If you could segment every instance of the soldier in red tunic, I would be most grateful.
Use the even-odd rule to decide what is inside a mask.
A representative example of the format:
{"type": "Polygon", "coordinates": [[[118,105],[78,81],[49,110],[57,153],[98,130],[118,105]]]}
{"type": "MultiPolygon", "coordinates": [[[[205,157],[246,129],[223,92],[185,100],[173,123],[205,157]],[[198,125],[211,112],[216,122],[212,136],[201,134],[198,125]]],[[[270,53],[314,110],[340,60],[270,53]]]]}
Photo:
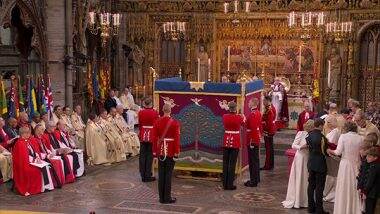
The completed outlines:
{"type": "Polygon", "coordinates": [[[139,165],[139,169],[141,176],[143,182],[150,182],[157,180],[152,175],[153,149],[152,151],[153,135],[153,126],[155,122],[159,117],[158,112],[152,108],[153,103],[151,98],[145,98],[143,104],[144,110],[139,111],[138,115],[139,125],[139,138],[141,143],[140,146],[139,165]]]}
{"type": "Polygon", "coordinates": [[[260,169],[265,170],[272,170],[274,167],[274,157],[273,138],[274,134],[275,136],[276,130],[275,120],[276,116],[275,110],[273,107],[271,103],[272,98],[270,96],[266,96],[264,99],[264,104],[265,108],[262,120],[264,137],[265,144],[266,154],[265,164],[263,168],[260,169]]]}
{"type": "Polygon", "coordinates": [[[224,135],[223,144],[223,179],[222,177],[223,185],[224,190],[234,190],[237,188],[233,184],[235,176],[235,170],[238,154],[240,147],[240,131],[241,127],[244,123],[245,119],[243,115],[237,114],[237,104],[233,101],[228,104],[230,113],[223,115],[223,122],[225,131],[224,135]]]}
{"type": "Polygon", "coordinates": [[[171,181],[172,173],[174,168],[175,162],[174,158],[178,158],[180,151],[180,123],[171,117],[171,106],[168,104],[164,104],[163,109],[164,115],[157,120],[154,125],[153,130],[154,142],[155,142],[153,155],[158,157],[158,173],[159,175],[158,180],[159,202],[167,204],[176,202],[176,198],[171,197],[171,181]]]}
{"type": "Polygon", "coordinates": [[[250,179],[243,184],[248,187],[256,187],[260,180],[260,172],[259,155],[260,141],[262,129],[262,118],[259,108],[258,110],[259,101],[256,97],[250,100],[249,105],[251,112],[247,119],[247,140],[249,167],[250,179]]]}

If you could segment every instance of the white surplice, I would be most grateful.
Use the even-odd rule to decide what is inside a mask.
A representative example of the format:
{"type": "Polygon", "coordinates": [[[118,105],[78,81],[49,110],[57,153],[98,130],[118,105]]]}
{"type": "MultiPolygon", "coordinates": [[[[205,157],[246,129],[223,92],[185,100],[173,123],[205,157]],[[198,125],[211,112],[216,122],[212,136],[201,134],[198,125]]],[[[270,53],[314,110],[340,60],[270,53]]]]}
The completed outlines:
{"type": "Polygon", "coordinates": [[[363,143],[363,137],[353,132],[349,132],[345,134],[342,134],[339,139],[337,149],[333,152],[337,155],[342,155],[338,170],[336,190],[334,208],[334,214],[352,214],[361,213],[361,205],[360,200],[359,193],[357,189],[357,176],[359,171],[360,163],[360,156],[359,152],[363,143]]]}
{"type": "Polygon", "coordinates": [[[308,205],[307,186],[308,188],[308,172],[307,165],[309,153],[308,149],[302,149],[300,148],[306,144],[306,137],[308,136],[308,132],[304,131],[299,131],[296,136],[292,145],[292,148],[297,150],[293,161],[289,177],[287,193],[286,200],[282,202],[283,206],[286,208],[296,208],[307,207],[308,205]]]}
{"type": "MultiPolygon", "coordinates": [[[[326,177],[326,181],[323,195],[324,197],[324,201],[333,202],[334,202],[335,198],[336,179],[336,175],[339,167],[339,160],[337,160],[331,157],[327,157],[326,160],[328,169],[328,173],[326,177]]],[[[340,136],[340,132],[338,128],[336,128],[332,130],[326,135],[326,137],[330,143],[337,145],[340,136]]]]}

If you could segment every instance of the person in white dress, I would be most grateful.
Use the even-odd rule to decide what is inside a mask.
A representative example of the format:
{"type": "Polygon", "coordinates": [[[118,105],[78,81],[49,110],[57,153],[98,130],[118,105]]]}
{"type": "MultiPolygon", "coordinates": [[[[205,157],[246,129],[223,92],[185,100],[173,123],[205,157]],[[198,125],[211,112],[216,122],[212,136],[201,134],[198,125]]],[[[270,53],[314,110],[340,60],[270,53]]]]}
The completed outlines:
{"type": "Polygon", "coordinates": [[[308,171],[307,167],[309,152],[307,148],[306,139],[308,132],[312,130],[314,126],[314,120],[308,120],[304,125],[304,131],[299,131],[296,136],[292,145],[292,148],[297,150],[293,161],[289,177],[287,193],[286,200],[281,203],[286,208],[298,208],[307,207],[308,205],[307,186],[308,188],[308,171]]]}
{"type": "MultiPolygon", "coordinates": [[[[335,157],[326,157],[327,168],[328,168],[325,186],[324,191],[324,201],[333,202],[334,202],[335,196],[336,179],[337,173],[339,166],[339,160],[335,157]]],[[[339,138],[341,133],[338,127],[338,121],[336,117],[326,117],[325,121],[325,125],[326,129],[330,131],[325,135],[329,142],[330,143],[335,145],[335,147],[338,143],[339,138]]]]}
{"type": "Polygon", "coordinates": [[[359,171],[360,163],[360,151],[363,144],[363,137],[357,134],[357,127],[355,123],[349,121],[345,123],[345,129],[347,133],[341,135],[338,141],[338,145],[336,150],[332,150],[328,149],[327,152],[331,155],[342,156],[341,159],[338,172],[335,198],[334,209],[334,214],[361,214],[361,209],[360,198],[359,193],[357,189],[357,176],[359,171]]]}

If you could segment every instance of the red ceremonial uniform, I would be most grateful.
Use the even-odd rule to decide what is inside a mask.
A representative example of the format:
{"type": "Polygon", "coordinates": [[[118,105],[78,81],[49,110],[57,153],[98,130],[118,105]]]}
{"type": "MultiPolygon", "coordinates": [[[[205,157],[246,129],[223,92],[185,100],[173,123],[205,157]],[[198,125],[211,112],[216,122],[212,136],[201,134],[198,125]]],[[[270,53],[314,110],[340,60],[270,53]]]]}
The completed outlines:
{"type": "Polygon", "coordinates": [[[30,163],[29,157],[31,153],[33,153],[30,143],[30,139],[25,139],[21,138],[17,140],[12,151],[13,171],[13,177],[15,189],[22,195],[31,195],[41,193],[42,189],[42,174],[39,168],[32,165],[30,163]]]}
{"type": "Polygon", "coordinates": [[[262,117],[260,111],[256,108],[254,109],[253,109],[247,119],[247,145],[250,145],[251,143],[256,147],[260,146],[260,141],[262,130],[262,117]]]}
{"type": "Polygon", "coordinates": [[[163,116],[156,120],[153,129],[154,137],[153,154],[154,156],[175,157],[179,155],[180,151],[180,126],[179,122],[175,120],[168,116],[163,116]]]}
{"type": "Polygon", "coordinates": [[[155,110],[151,108],[146,108],[138,112],[139,130],[139,137],[141,142],[148,142],[152,143],[153,141],[153,126],[155,122],[159,117],[159,113],[155,110]]]}
{"type": "Polygon", "coordinates": [[[7,134],[4,130],[5,129],[0,129],[0,145],[4,147],[4,148],[8,150],[10,149],[12,144],[8,144],[9,139],[10,140],[8,135],[7,134]]]}
{"type": "Polygon", "coordinates": [[[268,106],[270,107],[266,107],[265,111],[262,118],[263,130],[264,134],[274,135],[276,132],[276,128],[275,121],[276,115],[275,108],[272,106],[268,106]]]}
{"type": "Polygon", "coordinates": [[[297,131],[302,131],[304,130],[303,127],[306,122],[310,119],[313,119],[314,117],[314,112],[308,112],[304,110],[304,111],[300,113],[297,123],[297,131]]]}
{"type": "Polygon", "coordinates": [[[241,144],[240,139],[240,129],[243,124],[244,124],[244,119],[242,115],[236,114],[228,113],[230,114],[224,114],[223,117],[223,123],[225,131],[223,141],[223,147],[226,148],[240,148],[241,144]]]}

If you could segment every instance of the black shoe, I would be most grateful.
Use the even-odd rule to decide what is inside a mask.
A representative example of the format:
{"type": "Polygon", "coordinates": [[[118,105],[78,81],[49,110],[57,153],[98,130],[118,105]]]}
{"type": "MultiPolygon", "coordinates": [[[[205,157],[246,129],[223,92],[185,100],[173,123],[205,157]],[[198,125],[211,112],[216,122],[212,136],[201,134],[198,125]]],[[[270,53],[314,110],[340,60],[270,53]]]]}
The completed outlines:
{"type": "Polygon", "coordinates": [[[308,213],[315,213],[316,211],[316,209],[314,208],[308,208],[308,213]]]}
{"type": "Polygon", "coordinates": [[[160,203],[165,204],[169,204],[176,203],[176,198],[172,197],[174,198],[172,198],[168,201],[160,201],[160,203]]]}
{"type": "Polygon", "coordinates": [[[236,190],[238,188],[235,186],[231,186],[233,187],[228,187],[224,189],[226,190],[236,190]]]}
{"type": "Polygon", "coordinates": [[[250,181],[246,181],[244,184],[244,186],[249,187],[257,187],[257,182],[256,184],[250,181]]]}
{"type": "Polygon", "coordinates": [[[152,182],[156,180],[156,178],[154,177],[149,177],[145,179],[145,182],[152,182]]]}
{"type": "Polygon", "coordinates": [[[323,210],[321,214],[329,214],[329,212],[328,212],[324,210],[323,210]]]}

